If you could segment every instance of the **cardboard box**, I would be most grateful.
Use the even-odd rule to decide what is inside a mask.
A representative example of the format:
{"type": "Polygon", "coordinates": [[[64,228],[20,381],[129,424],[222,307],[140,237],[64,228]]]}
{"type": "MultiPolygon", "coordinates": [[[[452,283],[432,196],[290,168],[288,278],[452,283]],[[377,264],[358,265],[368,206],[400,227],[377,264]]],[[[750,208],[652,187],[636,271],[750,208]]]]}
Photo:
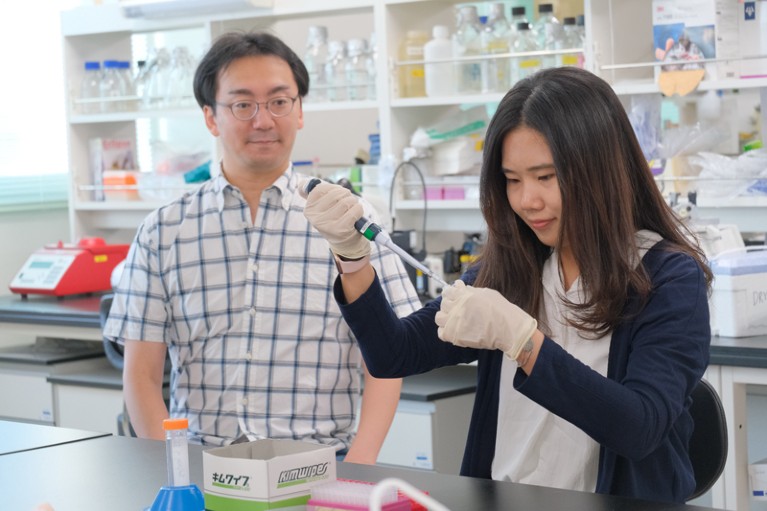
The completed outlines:
{"type": "Polygon", "coordinates": [[[273,509],[303,511],[310,496],[312,486],[336,479],[336,455],[333,447],[298,441],[265,439],[252,442],[232,445],[203,451],[203,460],[205,504],[207,511],[227,511],[232,509],[257,511],[273,509]]]}
{"type": "Polygon", "coordinates": [[[739,251],[729,254],[723,253],[711,262],[711,267],[714,277],[712,300],[712,313],[720,336],[731,337],[741,337],[767,334],[767,251],[758,251],[752,252],[739,251]]]}

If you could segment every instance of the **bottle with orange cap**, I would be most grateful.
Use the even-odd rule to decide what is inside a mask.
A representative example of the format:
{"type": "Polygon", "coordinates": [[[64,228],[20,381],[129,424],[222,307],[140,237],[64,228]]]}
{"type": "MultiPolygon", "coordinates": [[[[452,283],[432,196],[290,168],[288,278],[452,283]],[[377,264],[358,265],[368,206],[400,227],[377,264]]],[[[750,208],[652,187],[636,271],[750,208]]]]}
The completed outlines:
{"type": "Polygon", "coordinates": [[[188,443],[187,439],[188,419],[184,418],[166,419],[162,422],[166,438],[166,454],[168,478],[168,485],[161,488],[149,511],[204,511],[204,498],[198,487],[190,482],[188,443]]]}

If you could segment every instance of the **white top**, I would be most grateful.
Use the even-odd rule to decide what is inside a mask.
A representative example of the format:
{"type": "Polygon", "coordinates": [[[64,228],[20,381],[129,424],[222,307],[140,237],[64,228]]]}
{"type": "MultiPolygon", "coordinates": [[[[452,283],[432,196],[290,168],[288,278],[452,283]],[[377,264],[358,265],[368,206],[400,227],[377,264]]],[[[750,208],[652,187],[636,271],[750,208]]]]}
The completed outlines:
{"type": "MultiPolygon", "coordinates": [[[[529,399],[514,389],[513,380],[517,367],[516,362],[504,356],[502,366],[496,447],[492,470],[493,479],[581,491],[595,492],[598,468],[599,444],[580,429],[529,399]]],[[[610,332],[598,339],[583,338],[577,330],[565,322],[570,313],[560,297],[564,296],[573,303],[584,303],[580,278],[576,279],[569,290],[565,291],[560,277],[558,254],[555,250],[544,265],[542,278],[544,291],[543,309],[550,331],[549,337],[574,357],[606,377],[611,336],[610,332]]],[[[637,242],[640,249],[637,263],[650,247],[660,240],[660,235],[647,231],[638,231],[637,242]]]]}

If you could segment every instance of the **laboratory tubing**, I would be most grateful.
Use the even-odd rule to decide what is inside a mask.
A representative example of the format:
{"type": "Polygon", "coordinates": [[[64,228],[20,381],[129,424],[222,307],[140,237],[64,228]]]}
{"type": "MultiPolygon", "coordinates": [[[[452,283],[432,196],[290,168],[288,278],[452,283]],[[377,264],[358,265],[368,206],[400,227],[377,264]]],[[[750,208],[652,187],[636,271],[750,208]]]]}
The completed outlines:
{"type": "Polygon", "coordinates": [[[100,106],[98,102],[91,101],[100,98],[101,67],[99,61],[86,61],[84,65],[85,74],[81,83],[79,98],[86,101],[79,104],[78,111],[83,114],[92,114],[100,111],[100,106]]]}
{"type": "Polygon", "coordinates": [[[173,487],[186,486],[190,485],[188,446],[187,434],[188,426],[188,419],[184,418],[178,419],[165,419],[163,423],[166,439],[166,453],[168,477],[168,486],[173,487]]]}
{"type": "MultiPolygon", "coordinates": [[[[398,73],[399,97],[421,97],[425,96],[425,72],[423,64],[408,64],[399,66],[398,73]]],[[[401,42],[399,50],[399,61],[424,61],[424,47],[429,39],[428,33],[421,30],[409,30],[405,39],[401,42]]]]}
{"type": "Polygon", "coordinates": [[[447,96],[454,93],[455,75],[455,68],[450,61],[453,57],[453,45],[451,41],[448,26],[435,25],[432,32],[434,38],[424,45],[424,83],[426,96],[430,97],[447,96]],[[436,60],[443,61],[438,63],[428,63],[436,60]]]}
{"type": "MultiPolygon", "coordinates": [[[[459,21],[453,38],[455,46],[455,57],[472,57],[481,55],[482,45],[481,35],[482,27],[475,5],[464,5],[459,7],[458,16],[459,21]]],[[[458,88],[458,92],[462,94],[469,94],[481,92],[483,79],[482,74],[482,66],[479,60],[473,61],[460,60],[455,63],[458,88]]]]}
{"type": "Polygon", "coordinates": [[[328,82],[326,78],[325,69],[329,57],[328,34],[327,27],[318,25],[309,26],[306,48],[303,60],[305,66],[309,74],[310,88],[307,99],[311,101],[324,101],[328,99],[326,86],[328,82]]]}

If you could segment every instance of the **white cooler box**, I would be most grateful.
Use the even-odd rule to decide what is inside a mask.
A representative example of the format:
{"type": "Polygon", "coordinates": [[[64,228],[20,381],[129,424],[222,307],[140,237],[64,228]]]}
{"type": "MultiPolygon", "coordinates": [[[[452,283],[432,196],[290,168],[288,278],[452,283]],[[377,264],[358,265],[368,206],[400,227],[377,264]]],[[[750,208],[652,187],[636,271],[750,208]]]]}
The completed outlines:
{"type": "Polygon", "coordinates": [[[718,335],[728,337],[742,337],[767,334],[767,250],[749,252],[743,251],[721,254],[710,263],[714,278],[712,300],[712,319],[718,330],[718,335]]]}

